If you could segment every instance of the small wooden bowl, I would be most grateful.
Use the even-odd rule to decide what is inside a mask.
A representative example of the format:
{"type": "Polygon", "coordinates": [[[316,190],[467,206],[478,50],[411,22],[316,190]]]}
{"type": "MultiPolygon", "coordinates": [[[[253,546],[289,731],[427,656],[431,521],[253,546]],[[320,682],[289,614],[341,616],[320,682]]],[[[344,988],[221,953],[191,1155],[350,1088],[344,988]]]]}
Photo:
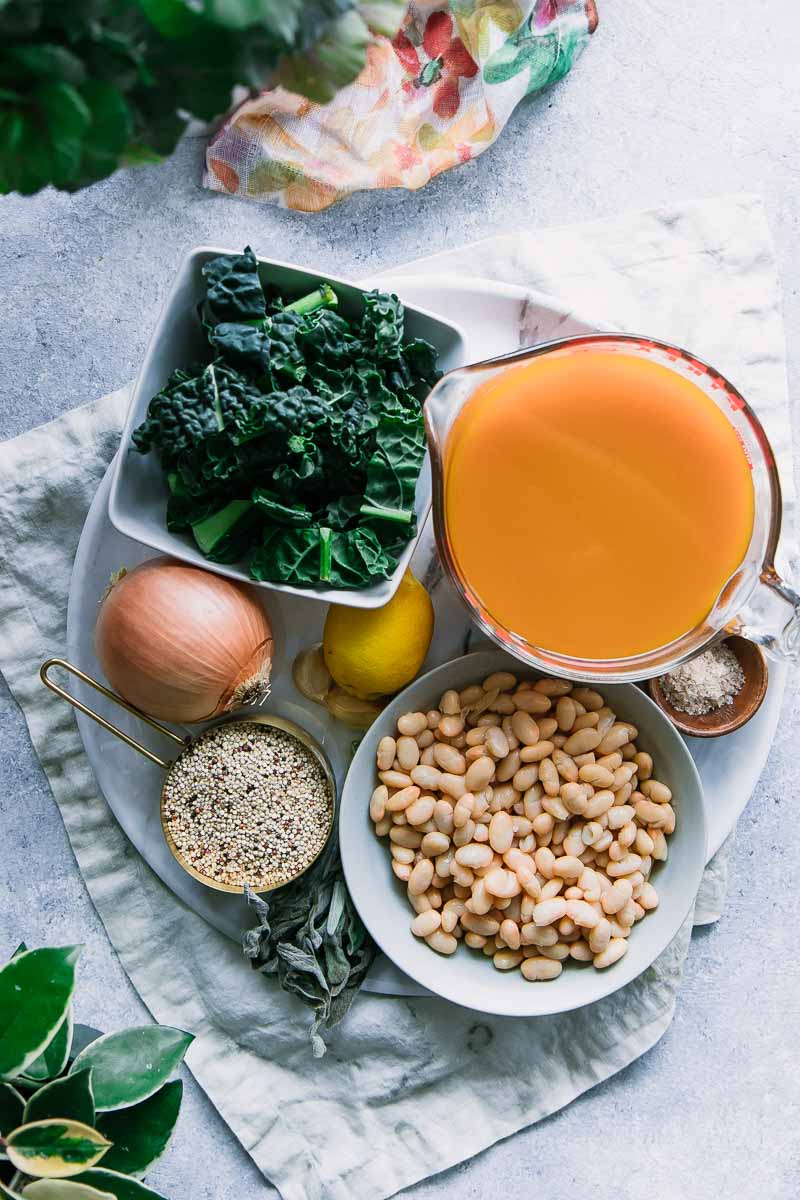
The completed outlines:
{"type": "Polygon", "coordinates": [[[666,698],[661,685],[662,676],[648,681],[648,690],[651,697],[678,729],[687,735],[704,738],[726,735],[740,728],[748,722],[760,708],[766,694],[768,682],[768,665],[764,654],[759,646],[743,637],[735,635],[724,639],[724,643],[734,652],[744,673],[745,681],[740,691],[729,705],[703,715],[691,715],[676,709],[666,698]]]}

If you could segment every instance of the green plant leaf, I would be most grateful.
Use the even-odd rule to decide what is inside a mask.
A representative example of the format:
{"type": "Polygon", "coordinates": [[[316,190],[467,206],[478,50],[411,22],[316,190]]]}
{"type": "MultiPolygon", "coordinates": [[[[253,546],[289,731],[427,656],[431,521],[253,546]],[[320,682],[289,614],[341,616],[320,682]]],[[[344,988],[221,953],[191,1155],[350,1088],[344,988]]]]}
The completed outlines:
{"type": "Polygon", "coordinates": [[[151,1097],[132,1107],[101,1115],[97,1124],[98,1130],[113,1143],[104,1160],[104,1168],[141,1178],[164,1152],[171,1138],[180,1110],[183,1088],[181,1080],[173,1080],[151,1097]]]}
{"type": "Polygon", "coordinates": [[[0,969],[0,1078],[18,1076],[43,1053],[64,1021],[75,986],[75,965],[82,949],[78,945],[58,948],[46,948],[24,952],[0,969]]]}
{"type": "Polygon", "coordinates": [[[58,185],[69,181],[79,167],[82,149],[82,140],[91,123],[91,112],[78,91],[73,85],[61,81],[39,85],[34,94],[40,120],[44,121],[47,131],[47,137],[41,140],[40,152],[48,164],[52,181],[58,185]]]}
{"type": "Polygon", "coordinates": [[[71,1050],[71,1057],[75,1058],[90,1044],[102,1036],[100,1031],[80,1023],[75,1023],[73,1031],[73,1038],[71,1050]]]}
{"type": "Polygon", "coordinates": [[[24,1117],[25,1101],[18,1091],[8,1083],[0,1083],[0,1136],[4,1136],[23,1122],[24,1117]]]}
{"type": "Polygon", "coordinates": [[[203,9],[208,18],[216,24],[232,29],[243,30],[256,25],[263,25],[272,33],[289,43],[296,36],[298,25],[298,17],[303,5],[297,0],[280,0],[279,4],[272,0],[204,0],[203,9]]]}
{"type": "Polygon", "coordinates": [[[17,84],[24,79],[42,77],[58,80],[73,84],[82,84],[86,77],[85,67],[80,58],[62,45],[45,43],[9,47],[5,51],[5,56],[12,69],[14,80],[17,84]]]}
{"type": "Polygon", "coordinates": [[[39,1082],[53,1079],[63,1072],[68,1063],[72,1045],[73,1033],[73,1019],[71,1005],[67,1015],[43,1053],[27,1067],[24,1073],[24,1079],[28,1081],[39,1082]]]}
{"type": "Polygon", "coordinates": [[[397,32],[407,8],[407,0],[360,0],[357,7],[368,27],[375,32],[391,38],[397,32]]]}
{"type": "Polygon", "coordinates": [[[82,1173],[77,1182],[84,1182],[104,1191],[108,1192],[118,1200],[164,1200],[163,1196],[134,1179],[114,1171],[99,1168],[95,1168],[82,1173]]]}
{"type": "Polygon", "coordinates": [[[91,124],[83,140],[80,177],[92,180],[109,176],[120,164],[120,158],[130,138],[132,131],[132,117],[127,104],[119,90],[109,83],[93,80],[80,88],[80,94],[91,115],[91,124]]]}
{"type": "Polygon", "coordinates": [[[26,1123],[51,1118],[68,1118],[93,1127],[96,1119],[92,1089],[92,1067],[87,1067],[63,1078],[57,1079],[42,1087],[29,1099],[25,1108],[24,1119],[26,1123]]]}
{"type": "Polygon", "coordinates": [[[64,1178],[78,1174],[99,1162],[111,1144],[94,1129],[80,1122],[63,1119],[48,1119],[22,1125],[10,1133],[6,1140],[6,1151],[13,1166],[27,1175],[50,1178],[64,1178]]]}
{"type": "Polygon", "coordinates": [[[315,45],[300,55],[287,56],[279,65],[278,72],[279,81],[288,89],[322,104],[332,99],[340,89],[353,81],[363,69],[366,62],[366,51],[372,37],[362,17],[354,10],[350,10],[334,21],[315,45]]]}
{"type": "Polygon", "coordinates": [[[41,1179],[27,1185],[23,1190],[22,1194],[23,1200],[115,1200],[112,1193],[101,1191],[87,1184],[64,1179],[41,1179]]]}
{"type": "MultiPolygon", "coordinates": [[[[36,1060],[27,1067],[21,1078],[24,1082],[36,1084],[54,1078],[63,1072],[69,1059],[73,1036],[73,1021],[71,1005],[64,1020],[45,1050],[36,1060]]],[[[12,960],[17,958],[29,949],[23,941],[17,948],[12,956],[12,960]]]]}
{"type": "Polygon", "coordinates": [[[139,6],[151,24],[166,38],[182,38],[190,34],[196,26],[199,19],[198,15],[181,0],[138,0],[139,6]]]}
{"type": "Polygon", "coordinates": [[[71,1073],[90,1065],[94,1071],[92,1082],[96,1111],[100,1112],[129,1107],[153,1095],[162,1086],[182,1060],[194,1036],[170,1027],[154,1025],[134,1028],[100,1037],[76,1058],[70,1069],[71,1073]]]}
{"type": "Polygon", "coordinates": [[[31,0],[16,3],[4,1],[0,6],[0,35],[5,37],[9,35],[22,36],[34,33],[38,28],[42,18],[42,0],[31,0]]]}

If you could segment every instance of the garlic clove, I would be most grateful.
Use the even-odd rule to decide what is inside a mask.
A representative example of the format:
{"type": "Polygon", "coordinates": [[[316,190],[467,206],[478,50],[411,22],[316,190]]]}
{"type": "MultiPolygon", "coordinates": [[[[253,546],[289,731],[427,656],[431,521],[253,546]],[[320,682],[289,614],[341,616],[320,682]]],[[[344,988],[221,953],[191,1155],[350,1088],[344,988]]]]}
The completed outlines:
{"type": "Polygon", "coordinates": [[[292,669],[293,680],[299,692],[306,698],[318,704],[324,704],[326,696],[332,686],[332,678],[325,664],[322,643],[318,643],[299,652],[294,661],[292,669]]]}
{"type": "Polygon", "coordinates": [[[359,699],[348,694],[338,687],[333,687],[325,697],[326,707],[335,718],[353,727],[364,729],[368,728],[381,712],[383,706],[376,702],[359,699]]]}

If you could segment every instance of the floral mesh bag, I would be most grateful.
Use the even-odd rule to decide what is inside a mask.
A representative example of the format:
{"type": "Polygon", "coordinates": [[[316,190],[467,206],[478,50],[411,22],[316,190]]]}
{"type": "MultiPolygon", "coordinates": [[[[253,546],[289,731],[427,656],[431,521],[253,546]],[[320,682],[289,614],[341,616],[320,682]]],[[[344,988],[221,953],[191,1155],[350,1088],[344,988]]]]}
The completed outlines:
{"type": "Polygon", "coordinates": [[[498,136],[521,98],[564,77],[597,25],[595,0],[449,0],[414,0],[395,38],[378,38],[370,48],[364,71],[328,104],[318,105],[278,87],[237,108],[208,146],[205,182],[209,188],[304,211],[319,211],[359,190],[390,187],[419,188],[439,173],[482,153],[498,136]]]}

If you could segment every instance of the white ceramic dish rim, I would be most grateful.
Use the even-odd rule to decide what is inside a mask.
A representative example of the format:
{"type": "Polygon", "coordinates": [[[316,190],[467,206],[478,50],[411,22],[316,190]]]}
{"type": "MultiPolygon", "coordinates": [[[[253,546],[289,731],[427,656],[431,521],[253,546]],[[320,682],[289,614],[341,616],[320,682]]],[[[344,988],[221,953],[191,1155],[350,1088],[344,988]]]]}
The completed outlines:
{"type": "MultiPolygon", "coordinates": [[[[417,520],[416,533],[405,548],[392,575],[368,588],[353,590],[337,588],[304,588],[267,581],[257,581],[233,564],[214,563],[204,558],[180,537],[170,532],[164,524],[154,526],[137,520],[127,511],[120,494],[126,459],[123,449],[130,446],[133,429],[142,418],[152,395],[145,393],[144,382],[150,371],[165,332],[174,320],[180,294],[192,273],[196,260],[223,255],[240,254],[241,250],[198,244],[183,256],[163,303],[132,389],[120,442],[120,452],[115,456],[108,506],[109,519],[118,532],[157,551],[240,582],[266,590],[307,597],[323,603],[339,603],[350,607],[369,608],[382,606],[392,598],[410,562],[432,505],[432,489],[429,457],[426,453],[417,486],[415,505],[417,520]]],[[[365,293],[370,286],[280,260],[256,254],[259,264],[307,276],[310,285],[316,285],[322,277],[333,285],[365,293]]],[[[449,369],[466,361],[466,336],[460,324],[420,305],[403,303],[407,313],[448,330],[454,338],[461,361],[449,364],[449,369]]]]}
{"type": "MultiPolygon", "coordinates": [[[[675,903],[648,955],[630,953],[604,972],[591,969],[589,995],[564,998],[558,980],[553,984],[524,984],[524,989],[504,987],[508,977],[476,955],[474,969],[487,972],[491,1000],[471,998],[447,972],[448,959],[425,948],[430,960],[415,953],[420,944],[408,930],[413,915],[401,893],[401,885],[390,875],[386,882],[394,886],[399,902],[397,927],[381,926],[373,901],[376,874],[370,871],[364,855],[374,847],[373,861],[389,860],[386,841],[375,837],[367,812],[368,786],[375,786],[375,752],[379,738],[393,731],[397,717],[406,711],[426,710],[434,697],[452,685],[458,690],[466,684],[453,682],[454,670],[460,673],[468,662],[467,680],[476,681],[495,670],[508,668],[524,678],[542,675],[501,650],[481,650],[435,668],[421,676],[395,697],[365,734],[355,754],[342,789],[339,816],[340,849],[347,888],[368,931],[387,957],[404,973],[430,992],[461,1006],[492,1015],[520,1017],[552,1015],[581,1008],[615,992],[647,970],[677,934],[694,903],[706,864],[707,828],[702,783],[695,764],[680,734],[644,691],[629,683],[608,685],[607,690],[631,692],[660,726],[693,789],[694,820],[699,824],[701,845],[689,847],[690,875],[685,906],[675,903]]],[[[569,966],[577,974],[582,969],[573,962],[569,966]]]]}

